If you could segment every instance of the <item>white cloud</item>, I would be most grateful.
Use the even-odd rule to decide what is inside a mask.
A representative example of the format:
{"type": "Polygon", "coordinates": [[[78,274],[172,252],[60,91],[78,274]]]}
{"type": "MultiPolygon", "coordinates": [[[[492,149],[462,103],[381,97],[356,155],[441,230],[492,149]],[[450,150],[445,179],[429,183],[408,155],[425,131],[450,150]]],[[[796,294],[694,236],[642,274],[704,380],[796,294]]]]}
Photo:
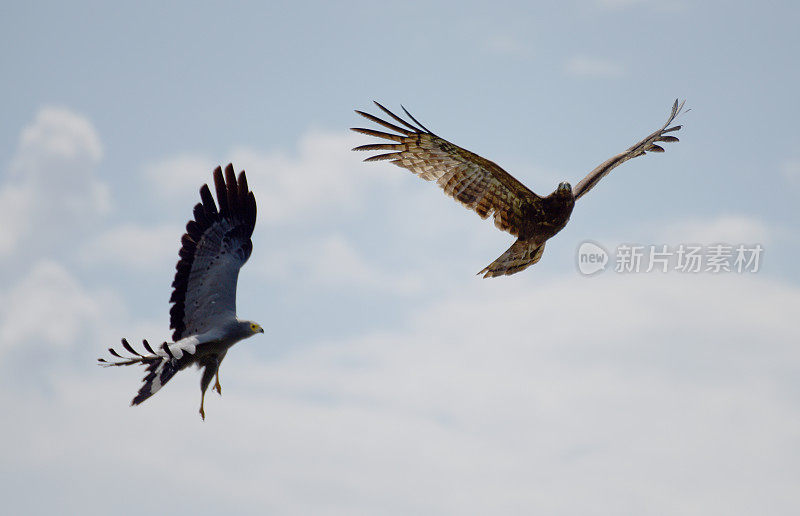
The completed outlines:
{"type": "Polygon", "coordinates": [[[32,123],[23,129],[17,151],[7,170],[0,188],[4,223],[0,235],[0,256],[8,256],[21,246],[26,244],[26,255],[38,254],[46,250],[52,251],[68,239],[85,233],[87,224],[95,223],[97,215],[107,213],[110,208],[110,198],[107,186],[95,178],[94,171],[102,156],[102,149],[99,138],[90,121],[78,114],[66,109],[49,107],[41,109],[32,123]]]}
{"type": "Polygon", "coordinates": [[[202,184],[212,182],[211,175],[214,168],[225,165],[225,163],[215,163],[210,157],[188,153],[184,153],[173,156],[145,165],[143,173],[154,194],[163,199],[169,200],[171,204],[177,207],[183,206],[188,215],[193,204],[199,202],[199,196],[198,192],[202,184]]]}
{"type": "Polygon", "coordinates": [[[368,262],[343,236],[334,234],[318,238],[303,239],[298,245],[285,245],[269,250],[259,262],[262,273],[271,279],[292,278],[314,285],[329,288],[363,289],[408,294],[420,291],[423,287],[420,277],[388,273],[368,262]]]}
{"type": "Polygon", "coordinates": [[[6,185],[0,187],[0,206],[3,213],[4,223],[0,225],[0,257],[11,254],[16,248],[20,239],[29,228],[30,220],[23,216],[18,218],[18,214],[26,215],[33,210],[34,201],[31,190],[17,185],[6,185]]]}
{"type": "MultiPolygon", "coordinates": [[[[299,139],[296,155],[289,155],[280,150],[264,151],[247,147],[234,148],[223,165],[232,162],[236,170],[246,170],[249,183],[257,198],[260,223],[272,224],[293,222],[331,211],[350,211],[362,204],[369,188],[376,183],[389,184],[396,179],[397,174],[382,173],[360,163],[368,154],[351,152],[350,148],[364,143],[364,137],[344,131],[335,133],[311,131],[299,139]]],[[[210,171],[219,164],[203,156],[184,154],[145,167],[145,175],[156,193],[175,202],[181,202],[175,195],[197,199],[197,191],[202,184],[211,181],[210,171]]]]}
{"type": "Polygon", "coordinates": [[[116,304],[108,292],[89,292],[62,266],[52,261],[43,260],[34,264],[23,278],[0,297],[0,354],[20,346],[34,346],[42,348],[75,346],[80,335],[96,336],[107,308],[116,304]]]}
{"type": "Polygon", "coordinates": [[[565,72],[570,75],[581,77],[612,78],[624,75],[625,71],[623,66],[615,62],[605,59],[586,56],[575,56],[566,61],[564,68],[565,72]]]}
{"type": "MultiPolygon", "coordinates": [[[[48,391],[10,382],[0,392],[5,424],[0,475],[9,482],[4,508],[14,513],[30,507],[87,514],[161,512],[218,513],[224,511],[286,514],[439,513],[648,514],[654,505],[666,513],[749,514],[769,500],[770,513],[792,513],[800,470],[785,459],[799,453],[796,437],[800,425],[796,373],[799,331],[793,322],[800,290],[753,275],[603,275],[591,278],[524,273],[506,281],[483,281],[467,276],[456,285],[443,280],[432,290],[416,275],[399,275],[337,232],[319,236],[303,230],[365,204],[375,182],[404,181],[413,195],[388,195],[384,217],[396,246],[419,263],[432,261],[426,251],[456,244],[462,257],[508,238],[409,174],[393,167],[361,165],[343,135],[309,134],[293,158],[276,151],[234,150],[237,168],[247,168],[263,217],[274,224],[257,230],[284,234],[270,242],[261,237],[248,272],[292,278],[286,285],[307,284],[343,292],[430,293],[403,306],[395,298],[385,309],[401,309],[399,325],[365,333],[355,312],[350,336],[310,342],[298,321],[286,323],[299,345],[291,349],[269,334],[240,343],[227,357],[221,373],[226,396],[208,395],[206,423],[198,421],[198,372],[185,370],[144,406],[127,407],[143,376],[140,368],[94,368],[91,358],[123,335],[157,341],[167,325],[126,318],[113,292],[83,285],[64,265],[39,259],[0,295],[0,349],[4,370],[26,378],[46,371],[48,391]],[[137,486],[145,496],[120,496],[120,486],[137,486]],[[64,360],[80,355],[80,369],[64,360]]],[[[110,263],[143,271],[174,258],[181,226],[146,226],[134,219],[107,232],[95,232],[74,253],[89,265],[110,263]]],[[[212,163],[184,155],[147,176],[155,183],[162,177],[165,196],[187,196],[174,204],[188,216],[200,183],[209,181],[212,163]]],[[[727,217],[669,227],[675,238],[770,238],[770,231],[756,219],[727,217]]],[[[438,267],[454,268],[445,251],[438,267]]],[[[15,200],[15,190],[7,185],[3,194],[15,200]]],[[[266,292],[272,301],[284,292],[266,292]]]]}
{"type": "MultiPolygon", "coordinates": [[[[82,262],[90,265],[113,264],[117,267],[127,268],[135,270],[150,270],[177,260],[180,246],[180,238],[184,231],[183,226],[173,225],[167,225],[151,227],[129,224],[124,224],[108,230],[93,237],[78,249],[77,254],[82,262]]],[[[186,211],[190,213],[188,205],[186,211]]]]}
{"type": "MultiPolygon", "coordinates": [[[[127,369],[59,377],[53,402],[28,393],[16,398],[0,391],[8,420],[2,445],[5,468],[23,475],[36,471],[81,472],[82,483],[71,483],[68,496],[55,480],[34,484],[54,498],[79,499],[84,513],[131,512],[175,506],[186,512],[215,512],[219,507],[284,514],[422,513],[483,514],[489,513],[650,514],[654,502],[663,513],[748,514],[768,500],[771,514],[789,514],[797,504],[800,470],[785,458],[797,455],[798,412],[796,370],[800,333],[792,321],[800,290],[750,276],[656,276],[638,275],[508,282],[478,281],[440,301],[420,306],[406,329],[308,346],[265,361],[252,351],[261,346],[280,346],[278,342],[245,341],[229,354],[221,375],[226,395],[207,397],[205,424],[197,416],[197,373],[186,371],[144,405],[132,409],[126,406],[140,372],[127,369]],[[147,478],[147,496],[121,499],[115,486],[137,485],[147,478]],[[52,421],[58,421],[58,439],[53,439],[52,421]]],[[[31,488],[23,485],[6,503],[13,510],[31,488]]]]}
{"type": "Polygon", "coordinates": [[[349,211],[362,204],[370,187],[376,183],[390,184],[397,176],[370,169],[360,161],[369,154],[353,152],[349,149],[365,142],[363,137],[350,132],[334,133],[311,132],[302,136],[298,144],[297,156],[290,157],[276,151],[265,153],[245,148],[235,149],[232,154],[235,161],[248,169],[248,175],[254,188],[258,187],[259,212],[260,218],[268,223],[285,223],[333,211],[349,211]]]}
{"type": "Polygon", "coordinates": [[[59,181],[63,185],[70,185],[75,179],[76,173],[83,180],[91,179],[91,168],[102,159],[103,151],[99,138],[91,122],[81,115],[65,108],[43,107],[37,114],[35,120],[22,131],[16,157],[12,163],[11,170],[12,176],[29,178],[33,174],[43,179],[59,181]],[[55,173],[50,169],[55,165],[61,170],[69,169],[70,174],[55,173]]]}
{"type": "Polygon", "coordinates": [[[731,215],[705,219],[694,219],[682,221],[668,226],[663,232],[664,243],[709,244],[723,243],[732,244],[753,244],[758,243],[762,244],[770,242],[776,235],[776,229],[768,226],[760,219],[739,215],[731,215]]]}

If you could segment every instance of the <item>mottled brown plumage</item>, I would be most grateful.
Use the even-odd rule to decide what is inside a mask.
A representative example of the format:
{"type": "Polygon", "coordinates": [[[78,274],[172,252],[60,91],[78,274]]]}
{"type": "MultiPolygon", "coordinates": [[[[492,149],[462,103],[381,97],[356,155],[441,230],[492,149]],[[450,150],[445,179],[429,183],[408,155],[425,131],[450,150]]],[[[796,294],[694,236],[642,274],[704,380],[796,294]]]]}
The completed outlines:
{"type": "Polygon", "coordinates": [[[668,120],[662,127],[628,149],[599,165],[572,189],[569,183],[561,183],[553,193],[545,197],[540,197],[493,162],[439,137],[427,129],[403,108],[411,122],[402,119],[377,102],[376,106],[396,123],[387,121],[365,112],[356,110],[357,114],[395,133],[363,128],[351,128],[355,131],[394,142],[362,145],[353,149],[360,151],[389,151],[364,160],[369,161],[388,160],[394,164],[407,169],[427,181],[436,181],[446,194],[484,218],[492,216],[496,227],[518,238],[504,254],[478,273],[488,277],[514,274],[537,262],[541,257],[547,240],[559,232],[568,221],[576,200],[582,196],[615,167],[632,158],[651,152],[664,152],[657,142],[678,142],[677,138],[665,134],[677,130],[682,126],[668,127],[684,107],[676,99],[668,120]]]}

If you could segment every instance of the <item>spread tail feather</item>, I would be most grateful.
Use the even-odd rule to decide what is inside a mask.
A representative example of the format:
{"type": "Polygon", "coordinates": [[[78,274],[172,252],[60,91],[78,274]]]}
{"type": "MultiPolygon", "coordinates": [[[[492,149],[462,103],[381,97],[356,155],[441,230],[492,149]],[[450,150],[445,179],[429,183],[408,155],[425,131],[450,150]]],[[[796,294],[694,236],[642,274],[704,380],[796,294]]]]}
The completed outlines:
{"type": "Polygon", "coordinates": [[[485,278],[495,277],[517,273],[538,262],[542,255],[545,247],[545,243],[538,245],[533,241],[528,241],[517,239],[514,244],[492,263],[479,272],[485,278]]]}
{"type": "Polygon", "coordinates": [[[131,405],[138,405],[153,395],[171,379],[180,369],[179,359],[169,359],[157,356],[158,360],[150,361],[147,365],[147,373],[143,380],[144,383],[136,395],[131,402],[131,405]]]}
{"type": "Polygon", "coordinates": [[[194,352],[194,345],[182,348],[174,343],[171,347],[165,341],[156,353],[146,340],[143,341],[144,348],[151,354],[145,355],[138,352],[123,338],[122,345],[132,356],[127,357],[120,355],[114,348],[109,348],[109,354],[121,360],[109,361],[103,358],[98,359],[99,365],[106,367],[141,364],[146,366],[146,374],[143,380],[144,384],[133,399],[130,405],[138,405],[153,395],[190,361],[189,354],[194,352]],[[190,352],[184,355],[184,351],[190,352]]]}

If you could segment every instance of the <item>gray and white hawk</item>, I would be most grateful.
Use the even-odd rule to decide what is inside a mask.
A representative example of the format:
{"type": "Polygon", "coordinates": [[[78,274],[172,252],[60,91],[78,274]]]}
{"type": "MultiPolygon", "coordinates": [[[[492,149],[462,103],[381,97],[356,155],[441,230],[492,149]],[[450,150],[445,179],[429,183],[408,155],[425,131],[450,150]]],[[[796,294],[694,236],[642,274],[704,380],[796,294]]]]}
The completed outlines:
{"type": "Polygon", "coordinates": [[[144,383],[130,405],[138,405],[154,394],[178,372],[192,365],[202,368],[200,416],[205,419],[204,396],[211,379],[216,377],[214,389],[221,395],[221,386],[219,382],[219,367],[229,348],[241,340],[263,332],[262,327],[254,322],[236,318],[236,294],[239,271],[251,254],[252,248],[251,236],[256,222],[256,203],[253,193],[249,190],[244,170],[237,177],[230,163],[223,172],[219,166],[214,171],[213,176],[219,210],[207,184],[200,189],[201,202],[193,208],[194,218],[188,222],[181,243],[171,299],[170,328],[174,330],[171,343],[165,342],[154,348],[144,339],[143,344],[147,354],[138,353],[124,338],[121,345],[133,356],[124,357],[111,347],[108,351],[116,358],[109,361],[102,358],[97,360],[104,366],[122,366],[141,364],[147,368],[144,383]]]}

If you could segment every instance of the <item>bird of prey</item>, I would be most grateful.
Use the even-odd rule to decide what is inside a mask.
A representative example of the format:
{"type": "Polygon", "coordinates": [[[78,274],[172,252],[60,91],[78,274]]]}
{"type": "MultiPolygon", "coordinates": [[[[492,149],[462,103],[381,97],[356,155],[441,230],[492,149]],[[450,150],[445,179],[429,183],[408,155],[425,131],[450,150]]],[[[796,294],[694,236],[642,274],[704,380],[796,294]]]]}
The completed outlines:
{"type": "Polygon", "coordinates": [[[115,358],[110,361],[98,359],[102,366],[122,366],[141,364],[147,368],[144,383],[130,405],[138,405],[157,392],[179,371],[193,365],[202,368],[200,416],[205,419],[204,396],[212,377],[216,377],[214,388],[221,396],[221,386],[219,382],[219,367],[229,348],[241,340],[263,332],[262,327],[255,322],[238,319],[236,315],[236,293],[239,270],[249,258],[252,250],[251,236],[256,222],[256,203],[254,194],[249,190],[244,170],[237,177],[230,163],[223,172],[219,166],[214,170],[213,175],[219,210],[207,184],[200,189],[201,202],[193,208],[194,218],[187,223],[186,232],[182,237],[171,298],[170,328],[174,330],[171,343],[165,342],[154,349],[146,339],[142,342],[147,354],[138,353],[123,337],[121,344],[131,356],[123,356],[111,347],[109,351],[115,358]]]}
{"type": "Polygon", "coordinates": [[[365,159],[364,161],[388,160],[395,165],[405,168],[427,181],[435,180],[446,194],[484,218],[493,215],[495,226],[518,238],[508,250],[478,273],[487,278],[517,273],[536,263],[542,256],[546,241],[563,229],[568,221],[576,200],[583,196],[614,168],[626,161],[649,152],[665,152],[658,142],[677,142],[679,138],[666,134],[681,129],[680,125],[669,127],[684,107],[676,100],[667,121],[663,126],[623,152],[612,157],[595,168],[573,188],[566,182],[560,183],[554,192],[544,197],[537,195],[495,163],[439,137],[425,127],[403,108],[410,121],[404,120],[377,102],[376,106],[396,123],[390,122],[365,112],[356,110],[359,115],[393,132],[387,132],[364,128],[351,128],[354,131],[393,142],[362,145],[352,149],[358,151],[389,151],[365,159]]]}

